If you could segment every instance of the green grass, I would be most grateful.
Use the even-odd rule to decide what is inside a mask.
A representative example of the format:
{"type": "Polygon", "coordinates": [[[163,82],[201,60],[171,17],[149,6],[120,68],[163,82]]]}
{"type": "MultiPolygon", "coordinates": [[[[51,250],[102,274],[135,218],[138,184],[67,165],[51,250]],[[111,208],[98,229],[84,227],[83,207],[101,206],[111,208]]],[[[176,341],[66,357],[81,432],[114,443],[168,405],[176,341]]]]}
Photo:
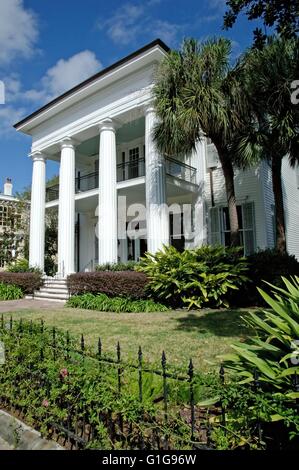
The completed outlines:
{"type": "Polygon", "coordinates": [[[218,356],[228,352],[233,341],[245,339],[252,332],[245,327],[240,316],[246,317],[248,310],[224,310],[192,312],[182,311],[173,311],[161,313],[109,313],[67,308],[62,308],[57,309],[31,310],[22,310],[3,314],[7,320],[12,314],[13,319],[17,320],[21,318],[36,321],[43,319],[47,325],[61,328],[78,337],[83,333],[87,344],[96,347],[98,338],[101,337],[104,352],[115,354],[117,341],[120,341],[123,357],[137,358],[138,345],[142,346],[144,358],[150,361],[160,361],[162,351],[165,350],[168,362],[177,366],[187,365],[191,356],[196,368],[205,371],[218,366],[220,361],[218,356]]]}

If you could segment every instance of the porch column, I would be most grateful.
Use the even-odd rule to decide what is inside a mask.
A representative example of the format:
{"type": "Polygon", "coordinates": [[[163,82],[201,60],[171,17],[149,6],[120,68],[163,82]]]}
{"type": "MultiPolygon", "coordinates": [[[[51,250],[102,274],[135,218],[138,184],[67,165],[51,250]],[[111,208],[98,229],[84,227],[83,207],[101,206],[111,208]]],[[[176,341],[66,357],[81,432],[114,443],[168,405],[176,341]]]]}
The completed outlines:
{"type": "Polygon", "coordinates": [[[145,118],[145,158],[146,192],[146,202],[147,250],[151,253],[155,253],[165,245],[169,245],[169,216],[166,195],[166,174],[164,157],[159,154],[153,140],[153,130],[156,120],[155,112],[153,106],[146,107],[145,118]]]}
{"type": "Polygon", "coordinates": [[[112,263],[117,263],[118,259],[117,213],[117,199],[116,176],[116,139],[114,122],[110,119],[106,119],[99,124],[100,135],[99,154],[99,209],[98,213],[99,247],[99,257],[98,255],[99,264],[112,263]]]}
{"type": "Polygon", "coordinates": [[[66,138],[60,142],[61,148],[61,153],[59,177],[59,198],[58,221],[58,274],[63,277],[75,272],[75,197],[75,142],[70,138],[66,138]]]}
{"type": "Polygon", "coordinates": [[[44,269],[45,232],[45,191],[46,169],[46,157],[40,152],[34,152],[31,156],[33,163],[31,195],[30,226],[29,257],[29,263],[31,267],[38,267],[43,273],[44,269]]]}

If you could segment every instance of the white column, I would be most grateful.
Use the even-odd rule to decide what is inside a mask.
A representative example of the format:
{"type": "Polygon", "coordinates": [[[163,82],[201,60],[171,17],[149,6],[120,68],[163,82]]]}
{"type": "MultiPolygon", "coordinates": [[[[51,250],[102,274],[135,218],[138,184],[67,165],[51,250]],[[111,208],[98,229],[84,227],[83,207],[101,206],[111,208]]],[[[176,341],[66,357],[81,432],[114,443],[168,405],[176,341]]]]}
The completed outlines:
{"type": "Polygon", "coordinates": [[[158,153],[153,140],[153,129],[156,119],[154,108],[150,106],[146,109],[145,118],[145,158],[146,192],[146,198],[147,250],[151,253],[155,253],[165,245],[169,245],[169,215],[167,206],[166,191],[166,174],[164,157],[158,153]]]}
{"type": "Polygon", "coordinates": [[[128,243],[127,239],[120,239],[119,249],[119,253],[120,261],[126,263],[128,260],[128,243]]]}
{"type": "Polygon", "coordinates": [[[61,153],[59,177],[59,199],[58,222],[58,274],[63,277],[75,272],[75,215],[75,144],[73,140],[69,138],[65,138],[61,143],[61,153]]]}
{"type": "Polygon", "coordinates": [[[99,221],[98,225],[99,235],[99,264],[112,263],[116,263],[118,259],[117,221],[117,199],[116,176],[116,139],[114,122],[110,119],[106,119],[101,122],[99,127],[100,133],[99,156],[99,208],[98,213],[99,221]]]}
{"type": "Polygon", "coordinates": [[[139,238],[135,238],[135,261],[138,261],[140,257],[140,240],[139,238]]]}
{"type": "Polygon", "coordinates": [[[33,163],[31,198],[30,225],[29,259],[30,266],[39,268],[43,272],[44,270],[44,261],[45,239],[45,190],[46,168],[46,157],[40,152],[36,152],[31,155],[33,163]]]}

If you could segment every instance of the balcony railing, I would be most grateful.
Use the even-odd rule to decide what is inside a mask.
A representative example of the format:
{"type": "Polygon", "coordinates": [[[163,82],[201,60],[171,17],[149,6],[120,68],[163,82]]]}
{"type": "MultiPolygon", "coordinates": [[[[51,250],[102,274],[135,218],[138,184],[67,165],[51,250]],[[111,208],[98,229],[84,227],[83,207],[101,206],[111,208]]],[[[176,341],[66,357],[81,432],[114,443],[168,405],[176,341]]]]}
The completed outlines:
{"type": "Polygon", "coordinates": [[[197,172],[196,168],[193,167],[177,160],[169,157],[167,157],[166,160],[166,173],[169,175],[183,180],[194,184],[196,183],[196,176],[197,172]]]}
{"type": "Polygon", "coordinates": [[[78,193],[98,188],[99,183],[98,172],[94,172],[86,175],[80,176],[75,179],[75,192],[78,193]]]}
{"type": "Polygon", "coordinates": [[[140,158],[135,160],[123,163],[117,165],[117,182],[125,181],[128,180],[139,177],[145,176],[145,160],[144,158],[140,158]]]}
{"type": "Polygon", "coordinates": [[[51,186],[47,188],[46,189],[46,202],[48,202],[56,200],[59,198],[59,184],[51,186]]]}
{"type": "MultiPolygon", "coordinates": [[[[141,158],[128,162],[122,163],[117,165],[117,182],[124,181],[140,177],[145,176],[145,158],[141,158]]],[[[196,168],[190,166],[172,158],[166,158],[166,172],[167,174],[191,183],[196,183],[196,168]]],[[[75,179],[75,192],[78,193],[87,191],[98,188],[99,183],[98,172],[95,172],[80,176],[75,179]]],[[[59,198],[59,184],[46,188],[46,201],[48,202],[60,199],[59,198]]]]}

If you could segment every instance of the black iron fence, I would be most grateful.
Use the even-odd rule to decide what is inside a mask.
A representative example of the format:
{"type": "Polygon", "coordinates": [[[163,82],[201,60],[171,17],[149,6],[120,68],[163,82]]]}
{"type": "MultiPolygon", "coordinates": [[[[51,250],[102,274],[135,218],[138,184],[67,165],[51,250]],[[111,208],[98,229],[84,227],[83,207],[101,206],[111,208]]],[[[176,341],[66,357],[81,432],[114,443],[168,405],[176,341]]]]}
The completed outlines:
{"type": "MultiPolygon", "coordinates": [[[[62,360],[65,365],[65,374],[68,374],[68,367],[77,363],[88,367],[92,366],[97,368],[97,379],[99,383],[107,379],[107,369],[113,378],[109,386],[114,387],[113,392],[115,399],[128,395],[127,384],[130,380],[136,389],[136,401],[140,403],[139,417],[132,421],[125,414],[113,412],[113,402],[108,409],[103,409],[100,402],[92,400],[79,412],[73,406],[70,399],[71,375],[63,396],[57,396],[55,407],[60,409],[58,415],[64,416],[61,421],[44,417],[49,433],[68,448],[83,449],[87,447],[93,442],[98,442],[99,425],[94,426],[90,417],[96,415],[107,430],[112,448],[125,448],[170,449],[179,442],[180,448],[195,448],[202,449],[211,447],[209,416],[206,410],[198,409],[195,403],[195,389],[196,375],[191,358],[185,371],[175,372],[168,364],[164,350],[161,356],[160,366],[152,367],[144,361],[141,347],[137,350],[136,361],[129,362],[123,359],[121,345],[117,343],[114,355],[104,353],[101,339],[98,340],[95,352],[86,347],[84,335],[82,333],[79,346],[71,339],[69,332],[63,332],[54,328],[46,328],[42,320],[40,324],[30,322],[6,320],[2,316],[0,326],[0,338],[4,342],[6,350],[6,364],[0,370],[0,398],[2,405],[18,411],[21,418],[26,416],[26,406],[18,405],[18,392],[21,388],[21,383],[25,376],[28,387],[33,390],[47,389],[49,394],[53,383],[42,364],[51,360],[59,368],[62,360]],[[14,394],[16,402],[6,395],[1,372],[9,370],[14,357],[18,365],[23,364],[22,376],[15,376],[16,390],[14,394]],[[155,409],[151,414],[143,407],[148,398],[143,396],[149,392],[145,387],[149,375],[157,378],[161,386],[161,393],[153,397],[151,405],[155,409]],[[174,402],[172,396],[175,384],[183,384],[185,400],[174,402]],[[22,346],[22,340],[27,344],[27,355],[16,353],[16,346],[22,346]],[[36,343],[31,345],[36,355],[27,360],[31,353],[27,343],[28,338],[33,338],[36,343]],[[145,431],[140,432],[144,425],[145,431]]],[[[213,413],[225,422],[225,411],[221,404],[213,413]]],[[[38,423],[40,415],[31,410],[30,415],[38,423]]],[[[224,382],[224,372],[223,367],[220,372],[221,378],[224,382]]],[[[76,400],[80,401],[80,389],[76,400]]]]}

